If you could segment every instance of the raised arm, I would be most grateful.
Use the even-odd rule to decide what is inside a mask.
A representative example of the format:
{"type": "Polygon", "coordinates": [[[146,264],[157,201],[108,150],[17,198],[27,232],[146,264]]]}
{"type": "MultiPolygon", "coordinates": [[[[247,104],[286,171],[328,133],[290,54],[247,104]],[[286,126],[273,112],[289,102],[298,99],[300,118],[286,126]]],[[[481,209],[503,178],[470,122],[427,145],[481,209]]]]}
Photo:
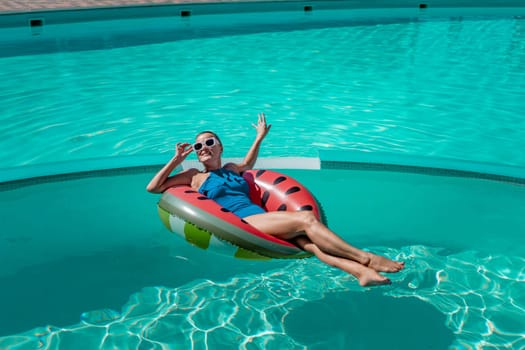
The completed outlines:
{"type": "Polygon", "coordinates": [[[181,172],[170,177],[169,176],[174,169],[183,162],[185,158],[191,153],[192,149],[191,145],[188,143],[177,143],[175,155],[168,162],[151,180],[147,186],[147,191],[154,193],[161,193],[170,187],[177,185],[190,184],[193,176],[198,172],[197,169],[189,169],[181,172]]]}
{"type": "Polygon", "coordinates": [[[229,164],[225,166],[235,168],[236,171],[240,173],[246,170],[252,169],[256,162],[258,155],[261,143],[268,133],[272,125],[267,125],[266,118],[264,113],[260,113],[258,116],[258,120],[257,124],[252,124],[256,131],[256,137],[250,148],[247,153],[242,163],[236,164],[229,164]]]}

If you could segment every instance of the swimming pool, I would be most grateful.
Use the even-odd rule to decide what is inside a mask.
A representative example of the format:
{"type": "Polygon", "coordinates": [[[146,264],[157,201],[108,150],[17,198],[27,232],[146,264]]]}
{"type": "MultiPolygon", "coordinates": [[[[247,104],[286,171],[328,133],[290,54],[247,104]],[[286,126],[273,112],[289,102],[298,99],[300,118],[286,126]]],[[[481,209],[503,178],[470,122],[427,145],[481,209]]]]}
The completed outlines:
{"type": "MultiPolygon", "coordinates": [[[[294,3],[301,11],[293,12],[276,4],[261,5],[243,13],[200,14],[197,8],[174,25],[187,30],[173,33],[169,18],[118,19],[111,22],[66,20],[72,14],[46,14],[43,27],[5,26],[0,32],[2,76],[1,152],[2,254],[1,330],[0,347],[95,348],[217,348],[227,346],[250,348],[422,348],[523,347],[525,295],[523,269],[524,198],[522,95],[524,87],[523,9],[413,8],[323,11],[305,10],[305,4],[294,3]],[[249,135],[252,117],[264,109],[274,126],[262,152],[261,166],[280,169],[298,178],[316,193],[326,211],[330,225],[352,243],[408,262],[407,270],[394,276],[391,288],[361,289],[355,281],[311,259],[303,261],[248,262],[212,255],[172,239],[155,215],[155,197],[143,191],[148,179],[170,154],[173,143],[203,129],[215,129],[230,147],[228,157],[241,157],[250,140],[238,142],[236,137],[249,135]],[[134,28],[147,28],[138,35],[134,28]]],[[[182,7],[169,7],[178,14],[182,7]]]]}
{"type": "MultiPolygon", "coordinates": [[[[106,156],[168,154],[175,141],[190,138],[201,129],[217,129],[226,145],[236,143],[238,136],[250,135],[252,116],[264,110],[274,127],[262,156],[317,157],[317,150],[348,150],[434,156],[522,166],[525,162],[523,151],[525,123],[521,116],[524,79],[523,8],[417,8],[303,11],[304,3],[293,3],[297,11],[278,11],[279,5],[267,6],[275,12],[259,12],[261,5],[239,13],[216,15],[197,15],[199,11],[217,11],[216,7],[196,6],[195,15],[188,17],[175,16],[119,19],[114,10],[105,15],[118,18],[112,21],[80,21],[80,15],[67,12],[27,15],[0,31],[0,53],[7,56],[0,59],[0,96],[2,103],[0,134],[3,149],[0,160],[3,167],[106,156]],[[28,21],[46,16],[45,26],[28,27],[28,21]],[[296,132],[290,141],[289,127],[296,132]]],[[[241,157],[246,142],[228,150],[228,157],[241,157]]],[[[181,6],[161,13],[176,13],[187,7],[181,6]]],[[[90,17],[103,16],[100,11],[94,11],[90,17]]]]}

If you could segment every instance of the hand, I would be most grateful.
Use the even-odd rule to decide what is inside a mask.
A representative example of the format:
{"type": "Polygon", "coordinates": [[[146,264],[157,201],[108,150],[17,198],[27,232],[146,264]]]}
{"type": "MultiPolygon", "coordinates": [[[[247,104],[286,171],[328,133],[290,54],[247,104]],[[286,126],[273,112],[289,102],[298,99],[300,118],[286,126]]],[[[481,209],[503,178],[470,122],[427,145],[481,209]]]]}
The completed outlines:
{"type": "Polygon", "coordinates": [[[271,124],[267,126],[265,114],[264,113],[260,113],[259,115],[258,113],[258,120],[257,125],[253,124],[251,125],[256,129],[257,133],[257,134],[256,138],[260,140],[261,140],[266,136],[269,131],[271,127],[271,124]]]}
{"type": "Polygon", "coordinates": [[[183,161],[193,150],[192,145],[188,143],[178,143],[176,144],[175,153],[175,158],[180,159],[178,160],[183,161]]]}

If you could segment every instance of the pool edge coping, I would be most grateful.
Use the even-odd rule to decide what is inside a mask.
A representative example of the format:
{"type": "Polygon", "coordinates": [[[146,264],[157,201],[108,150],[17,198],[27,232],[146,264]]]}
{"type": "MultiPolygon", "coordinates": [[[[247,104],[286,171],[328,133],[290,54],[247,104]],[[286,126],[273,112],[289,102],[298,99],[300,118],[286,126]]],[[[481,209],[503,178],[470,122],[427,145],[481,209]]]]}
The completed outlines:
{"type": "MultiPolygon", "coordinates": [[[[37,12],[48,12],[64,10],[105,9],[116,9],[128,7],[149,7],[160,6],[183,5],[210,4],[260,3],[277,2],[313,2],[306,0],[163,0],[159,1],[145,0],[116,0],[106,1],[107,4],[91,4],[90,1],[80,0],[69,0],[63,1],[57,6],[56,1],[50,0],[27,1],[21,0],[17,0],[0,6],[0,15],[5,14],[29,14],[37,12]],[[28,5],[23,4],[28,3],[28,5]]],[[[384,0],[373,2],[378,6],[384,7],[387,5],[394,5],[403,4],[403,6],[410,5],[442,6],[448,6],[452,5],[459,6],[473,5],[477,6],[511,6],[517,3],[513,0],[483,0],[477,1],[474,5],[471,1],[465,0],[406,0],[384,0]]],[[[370,4],[370,2],[365,0],[355,0],[351,1],[345,0],[336,0],[342,3],[346,2],[353,4],[370,4]]]]}
{"type": "MultiPolygon", "coordinates": [[[[387,171],[401,173],[410,173],[435,176],[464,177],[511,183],[521,185],[525,184],[525,171],[524,167],[457,159],[385,153],[376,153],[357,151],[335,151],[319,150],[319,157],[260,157],[256,164],[256,168],[268,169],[297,170],[314,170],[387,171]]],[[[162,167],[169,160],[169,156],[163,155],[151,156],[129,156],[97,158],[20,166],[9,168],[0,168],[0,191],[38,183],[63,181],[98,176],[113,176],[121,174],[153,173],[162,167]]],[[[179,170],[191,168],[203,168],[197,160],[185,160],[178,168],[179,170]]],[[[243,158],[225,158],[223,162],[240,162],[243,158]]]]}

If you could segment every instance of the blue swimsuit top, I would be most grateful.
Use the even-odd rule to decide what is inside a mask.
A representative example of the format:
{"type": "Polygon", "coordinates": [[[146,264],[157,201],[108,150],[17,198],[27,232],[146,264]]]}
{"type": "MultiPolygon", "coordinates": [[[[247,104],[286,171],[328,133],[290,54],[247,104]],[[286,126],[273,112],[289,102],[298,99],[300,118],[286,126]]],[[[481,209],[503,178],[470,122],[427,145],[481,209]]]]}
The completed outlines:
{"type": "Polygon", "coordinates": [[[242,218],[252,215],[266,212],[263,209],[252,202],[249,197],[249,186],[245,179],[235,172],[227,169],[222,168],[210,172],[210,174],[200,187],[198,192],[217,202],[218,204],[232,212],[236,215],[242,218]]]}

